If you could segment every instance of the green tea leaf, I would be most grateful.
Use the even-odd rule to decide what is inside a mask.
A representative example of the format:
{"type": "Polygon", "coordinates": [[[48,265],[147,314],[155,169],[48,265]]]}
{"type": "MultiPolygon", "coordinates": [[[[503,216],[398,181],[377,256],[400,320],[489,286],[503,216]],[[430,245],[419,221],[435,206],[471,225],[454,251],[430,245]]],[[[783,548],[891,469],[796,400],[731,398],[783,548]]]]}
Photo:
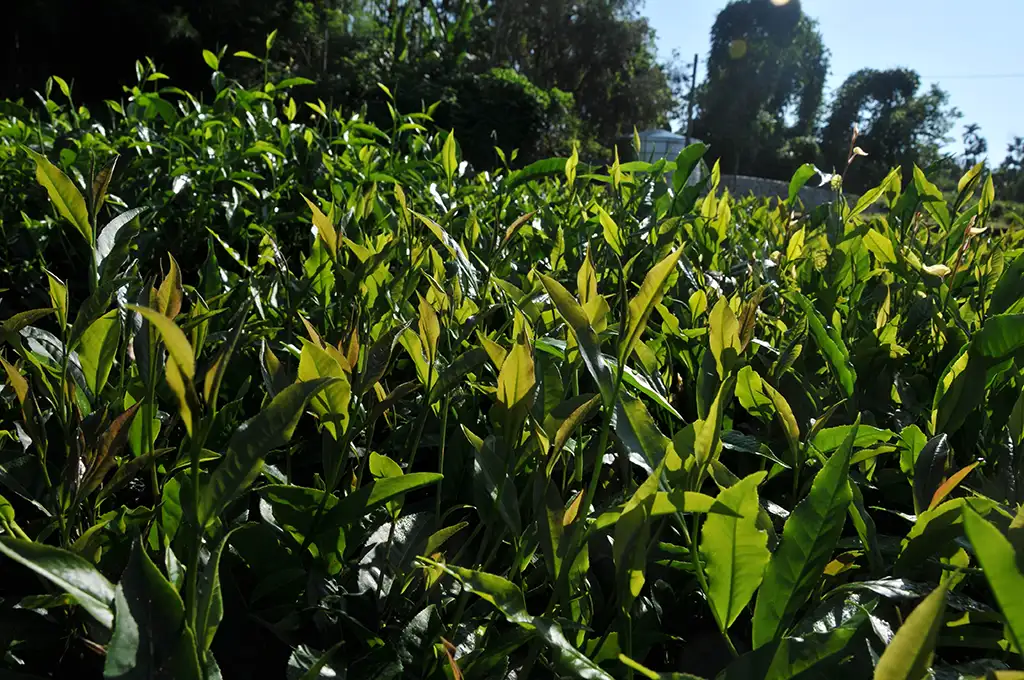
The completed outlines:
{"type": "Polygon", "coordinates": [[[928,675],[938,634],[942,626],[942,618],[946,602],[947,591],[945,586],[940,585],[914,609],[886,647],[875,669],[874,680],[921,680],[928,675]]]}
{"type": "Polygon", "coordinates": [[[513,534],[518,535],[522,529],[517,492],[513,480],[509,477],[506,465],[499,454],[497,440],[493,435],[484,440],[483,444],[476,452],[473,462],[473,476],[475,480],[475,489],[487,499],[477,505],[489,512],[496,512],[504,524],[513,534]]]}
{"type": "Polygon", "coordinates": [[[610,408],[614,398],[615,385],[614,380],[603,355],[600,350],[600,341],[582,307],[562,285],[550,277],[541,274],[540,277],[543,285],[559,313],[569,327],[580,349],[580,353],[588,370],[598,386],[606,408],[610,408]]]}
{"type": "Polygon", "coordinates": [[[325,524],[350,525],[364,517],[369,510],[411,491],[435,484],[444,477],[438,473],[413,472],[404,474],[400,477],[386,477],[361,487],[338,502],[325,518],[325,524]]]}
{"type": "MultiPolygon", "coordinates": [[[[715,505],[714,498],[703,493],[677,490],[669,492],[658,491],[654,495],[654,499],[649,509],[649,513],[652,518],[683,512],[698,513],[714,512],[731,516],[736,516],[735,512],[723,505],[715,505]]],[[[615,525],[621,516],[625,506],[620,506],[613,510],[601,513],[596,519],[592,527],[592,531],[599,531],[615,525]]]]}
{"type": "Polygon", "coordinates": [[[117,310],[111,310],[92,323],[82,335],[78,348],[78,354],[86,381],[93,394],[100,394],[105,386],[113,366],[120,340],[120,323],[117,310]]]}
{"type": "Polygon", "coordinates": [[[798,504],[786,522],[780,544],[769,562],[756,602],[753,623],[753,646],[760,647],[781,635],[794,619],[797,611],[808,599],[821,577],[842,532],[848,506],[852,497],[848,478],[853,446],[856,436],[856,425],[849,433],[843,445],[834,453],[816,476],[807,497],[798,504]]]}
{"type": "Polygon", "coordinates": [[[200,670],[195,641],[192,631],[184,622],[185,615],[184,604],[176,591],[149,558],[140,542],[136,541],[127,565],[116,590],[116,616],[114,628],[107,650],[104,672],[104,678],[135,679],[164,678],[200,680],[203,676],[200,670]]]}
{"type": "Polygon", "coordinates": [[[207,656],[224,613],[224,609],[219,567],[223,552],[233,534],[246,526],[242,525],[234,528],[227,532],[218,542],[207,561],[200,578],[198,603],[197,608],[196,628],[198,641],[198,651],[201,656],[207,656]]]}
{"type": "Polygon", "coordinates": [[[813,440],[814,447],[826,454],[830,453],[843,445],[851,432],[856,430],[856,436],[852,446],[857,449],[864,448],[888,441],[895,435],[892,431],[866,425],[855,426],[851,425],[845,425],[820,429],[813,440]]]}
{"type": "Polygon", "coordinates": [[[114,610],[115,590],[113,585],[91,564],[77,555],[62,549],[28,541],[0,535],[0,553],[30,569],[70,594],[95,620],[109,630],[114,624],[114,610]]]}
{"type": "Polygon", "coordinates": [[[1006,314],[989,317],[982,328],[972,339],[970,347],[973,354],[994,361],[999,361],[1007,358],[1024,346],[1024,314],[1006,314]]]}
{"type": "Polygon", "coordinates": [[[76,186],[63,172],[49,161],[45,156],[26,148],[26,152],[32,157],[36,165],[36,178],[39,184],[46,189],[51,201],[61,215],[73,225],[91,247],[93,243],[93,231],[90,223],[88,210],[85,200],[76,186]]]}
{"type": "Polygon", "coordinates": [[[1021,598],[1021,594],[1024,590],[1024,576],[1014,547],[997,528],[967,506],[963,510],[965,531],[988,581],[1012,637],[1013,644],[1019,654],[1024,654],[1024,602],[1021,598]]]}
{"type": "Polygon", "coordinates": [[[920,513],[929,508],[931,499],[936,490],[942,482],[947,461],[951,452],[947,435],[941,433],[927,442],[917,455],[913,478],[913,500],[916,513],[920,513]]]}
{"type": "Polygon", "coordinates": [[[738,361],[741,350],[738,321],[727,301],[723,295],[715,305],[710,315],[708,327],[711,351],[714,357],[720,380],[724,379],[726,375],[738,361]]]}
{"type": "Polygon", "coordinates": [[[157,310],[129,304],[127,308],[138,313],[160,333],[168,352],[181,369],[182,373],[190,380],[195,376],[195,361],[193,351],[185,335],[175,323],[157,310]]]}
{"type": "Polygon", "coordinates": [[[802,633],[798,636],[780,638],[740,657],[726,668],[716,680],[745,680],[752,678],[771,680],[787,680],[811,677],[823,677],[833,667],[829,662],[835,659],[855,637],[868,617],[868,613],[861,605],[844,603],[842,608],[837,612],[831,608],[828,612],[828,628],[822,630],[822,626],[815,626],[813,633],[802,633]],[[814,668],[822,663],[823,668],[814,668]]]}
{"type": "Polygon", "coordinates": [[[791,296],[804,311],[812,334],[819,349],[827,361],[830,368],[841,386],[846,397],[852,397],[854,390],[854,384],[857,378],[856,373],[850,361],[849,354],[842,342],[837,342],[835,337],[826,330],[825,322],[809,300],[799,292],[792,291],[791,296]]]}
{"type": "Polygon", "coordinates": [[[645,568],[647,560],[647,545],[650,540],[651,511],[658,486],[658,472],[651,474],[645,482],[639,486],[631,498],[625,505],[615,526],[612,550],[619,592],[619,602],[623,611],[629,611],[635,598],[639,596],[645,582],[645,568]]]}
{"type": "Polygon", "coordinates": [[[870,227],[864,237],[864,243],[871,251],[879,262],[887,264],[895,264],[897,260],[891,240],[874,229],[870,227]]]}
{"type": "Polygon", "coordinates": [[[671,275],[674,271],[684,250],[680,247],[659,262],[648,272],[638,293],[629,301],[626,333],[620,345],[619,356],[619,361],[626,361],[629,357],[644,331],[653,310],[661,301],[671,275]]]}
{"type": "Polygon", "coordinates": [[[467,290],[471,296],[475,296],[479,286],[477,272],[459,243],[434,220],[422,214],[412,211],[413,215],[422,222],[441,243],[455,259],[457,267],[463,275],[467,290]]]}
{"type": "Polygon", "coordinates": [[[260,487],[260,496],[269,507],[269,511],[264,511],[264,519],[271,521],[294,540],[293,548],[298,549],[304,546],[317,559],[328,574],[337,574],[342,568],[342,556],[347,544],[345,528],[338,516],[329,514],[330,510],[337,506],[338,498],[321,490],[291,485],[272,484],[260,487]],[[327,516],[320,517],[321,508],[328,512],[327,516]]]}
{"type": "Polygon", "coordinates": [[[205,527],[224,510],[231,501],[253,482],[259,473],[265,455],[270,451],[287,444],[308,401],[331,383],[331,379],[322,378],[296,383],[284,389],[258,414],[239,426],[229,441],[224,458],[214,471],[200,496],[199,519],[200,525],[205,527]]]}
{"type": "Polygon", "coordinates": [[[727,630],[747,605],[760,584],[770,556],[767,546],[767,534],[756,527],[759,508],[757,488],[767,475],[764,471],[750,475],[732,486],[721,491],[714,502],[734,512],[737,516],[715,513],[707,515],[701,530],[700,552],[704,556],[709,587],[708,597],[720,626],[727,630]]]}
{"type": "Polygon", "coordinates": [[[790,453],[789,465],[795,465],[799,455],[800,429],[789,403],[785,399],[774,387],[765,381],[749,366],[744,366],[738,373],[735,393],[744,409],[765,422],[773,416],[777,417],[785,435],[790,453]]]}
{"type": "Polygon", "coordinates": [[[491,604],[510,622],[537,633],[557,655],[557,662],[570,676],[592,680],[612,680],[612,677],[570,644],[557,624],[530,615],[526,608],[523,593],[515,584],[499,576],[469,569],[430,562],[423,560],[426,564],[439,567],[459,581],[465,589],[491,604]]]}
{"type": "Polygon", "coordinates": [[[810,179],[817,174],[817,169],[813,164],[805,163],[796,170],[791,179],[788,188],[786,204],[788,208],[793,206],[800,192],[810,179]]]}

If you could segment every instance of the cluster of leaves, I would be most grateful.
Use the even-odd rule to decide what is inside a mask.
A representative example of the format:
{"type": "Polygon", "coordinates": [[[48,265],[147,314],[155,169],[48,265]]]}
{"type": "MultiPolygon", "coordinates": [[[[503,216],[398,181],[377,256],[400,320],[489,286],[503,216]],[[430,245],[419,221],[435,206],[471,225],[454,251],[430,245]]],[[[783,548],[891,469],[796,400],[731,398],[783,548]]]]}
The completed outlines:
{"type": "Polygon", "coordinates": [[[285,672],[289,678],[602,678],[1018,677],[1024,622],[1019,606],[1022,472],[1016,453],[1024,437],[1024,256],[1018,234],[986,230],[994,186],[977,165],[964,176],[951,203],[916,166],[894,171],[852,206],[843,199],[803,215],[795,198],[815,169],[801,167],[784,202],[739,200],[720,190],[718,166],[696,186],[686,183],[707,149],[694,144],[673,161],[586,167],[575,154],[510,171],[466,172],[455,133],[435,130],[427,114],[400,115],[390,131],[315,104],[308,125],[275,89],[256,94],[227,83],[213,106],[180,99],[213,126],[172,145],[176,114],[139,91],[120,141],[91,130],[95,158],[79,152],[85,139],[24,135],[21,118],[5,119],[4,157],[33,165],[33,177],[6,176],[26,225],[57,224],[71,264],[33,279],[49,300],[41,307],[4,315],[0,336],[5,383],[0,395],[1,663],[20,677],[219,678],[285,672]],[[245,196],[244,229],[214,236],[232,217],[210,207],[221,186],[245,196]],[[303,208],[292,211],[275,187],[305,162],[318,180],[297,188],[303,208]],[[193,218],[208,245],[204,257],[176,242],[193,218]],[[169,196],[161,178],[215,168],[169,196]],[[158,186],[130,202],[110,195],[131,182],[158,186]],[[262,131],[238,146],[220,142],[225,130],[262,131]],[[113,147],[125,152],[120,174],[107,171],[113,147]]]}
{"type": "Polygon", "coordinates": [[[673,102],[661,64],[657,63],[653,29],[641,14],[639,0],[351,0],[249,0],[243,8],[237,0],[177,0],[141,4],[114,0],[83,15],[76,0],[24,0],[13,10],[0,32],[9,49],[0,51],[0,96],[37,105],[33,90],[50,74],[59,74],[95,107],[105,98],[117,98],[138,56],[145,53],[180,87],[201,95],[211,93],[209,72],[199,55],[202,48],[249,56],[231,63],[229,70],[249,84],[261,82],[269,71],[275,80],[304,76],[317,82],[302,93],[351,111],[363,110],[375,124],[388,127],[389,103],[404,111],[418,110],[422,102],[440,102],[434,118],[442,127],[459,129],[463,157],[480,168],[498,164],[493,147],[518,148],[525,162],[567,152],[572,139],[583,141],[582,156],[609,159],[616,136],[664,123],[673,102]],[[266,61],[259,45],[270,30],[279,30],[279,49],[266,61]],[[104,68],[98,69],[76,56],[104,44],[104,68]],[[385,84],[395,96],[383,96],[377,83],[385,84]]]}

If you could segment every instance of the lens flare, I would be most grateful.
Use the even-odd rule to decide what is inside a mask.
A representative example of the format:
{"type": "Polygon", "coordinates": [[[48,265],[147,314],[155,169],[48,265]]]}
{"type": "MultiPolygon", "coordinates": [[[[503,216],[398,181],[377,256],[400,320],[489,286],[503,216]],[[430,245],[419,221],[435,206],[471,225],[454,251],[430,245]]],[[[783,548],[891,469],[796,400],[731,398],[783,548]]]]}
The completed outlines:
{"type": "Polygon", "coordinates": [[[790,0],[770,0],[772,5],[777,6],[775,7],[780,7],[784,6],[788,4],[790,0]]]}

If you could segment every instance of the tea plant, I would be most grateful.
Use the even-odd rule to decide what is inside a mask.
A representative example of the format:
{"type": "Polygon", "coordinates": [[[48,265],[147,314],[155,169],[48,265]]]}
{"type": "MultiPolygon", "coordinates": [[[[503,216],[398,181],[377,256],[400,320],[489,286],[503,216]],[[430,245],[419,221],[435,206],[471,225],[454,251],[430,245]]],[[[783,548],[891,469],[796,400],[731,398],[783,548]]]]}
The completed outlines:
{"type": "Polygon", "coordinates": [[[517,169],[473,169],[460,162],[457,132],[433,130],[428,112],[395,115],[390,131],[311,102],[301,113],[282,85],[254,92],[226,82],[212,106],[181,92],[133,90],[110,132],[81,111],[49,104],[43,118],[23,110],[4,117],[4,230],[23,230],[67,249],[62,267],[24,268],[25,290],[47,302],[5,317],[0,355],[6,375],[0,445],[3,664],[23,676],[228,677],[612,678],[1017,677],[1022,637],[1018,447],[1024,439],[1024,255],[1019,234],[986,228],[995,191],[979,165],[964,176],[951,203],[918,168],[897,169],[853,206],[843,199],[802,214],[797,193],[817,170],[800,168],[784,201],[741,199],[719,190],[717,167],[697,186],[685,183],[706,149],[694,144],[673,161],[584,167],[575,154],[517,169]]]}

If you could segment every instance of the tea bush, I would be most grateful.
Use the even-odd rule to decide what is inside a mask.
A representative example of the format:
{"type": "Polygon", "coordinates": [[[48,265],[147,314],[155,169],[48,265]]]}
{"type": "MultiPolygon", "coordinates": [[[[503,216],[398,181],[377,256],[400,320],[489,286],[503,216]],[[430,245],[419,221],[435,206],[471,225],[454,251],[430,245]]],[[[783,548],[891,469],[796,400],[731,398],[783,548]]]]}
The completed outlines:
{"type": "Polygon", "coordinates": [[[548,678],[907,678],[1015,677],[1024,638],[1019,550],[1023,481],[1016,451],[1024,438],[1024,256],[1018,232],[986,229],[995,191],[979,165],[964,176],[951,203],[918,168],[897,169],[853,206],[842,198],[808,215],[799,210],[798,190],[818,173],[804,165],[783,202],[741,199],[719,189],[717,167],[698,186],[684,184],[706,149],[691,145],[674,161],[585,167],[574,154],[521,167],[473,168],[461,161],[457,132],[436,130],[426,110],[394,114],[388,130],[317,102],[296,103],[297,80],[248,89],[216,76],[212,103],[167,86],[151,67],[139,66],[139,82],[100,114],[74,107],[71,90],[56,78],[39,113],[8,102],[0,119],[0,212],[4,236],[0,488],[0,646],[11,677],[548,678]]]}

